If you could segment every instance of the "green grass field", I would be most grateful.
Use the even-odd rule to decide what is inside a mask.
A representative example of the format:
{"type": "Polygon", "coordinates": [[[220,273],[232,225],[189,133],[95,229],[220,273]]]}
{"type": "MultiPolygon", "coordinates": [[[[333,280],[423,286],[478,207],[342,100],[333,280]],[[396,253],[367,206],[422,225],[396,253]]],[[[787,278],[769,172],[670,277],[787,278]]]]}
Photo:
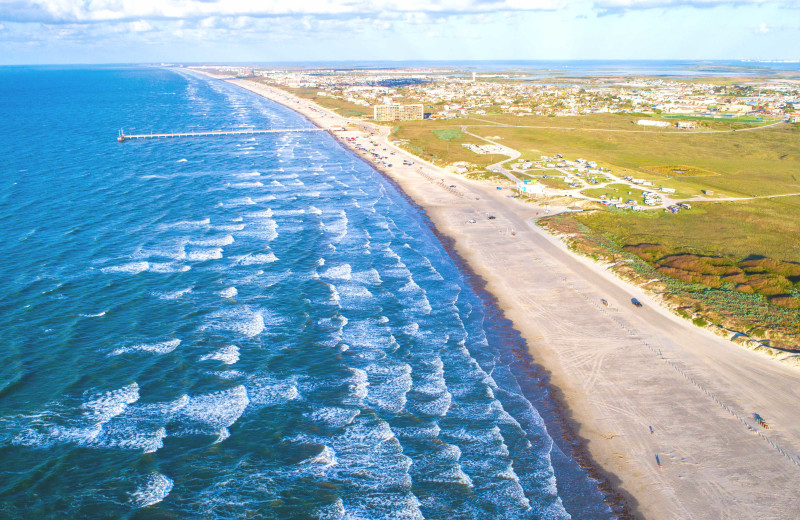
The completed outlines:
{"type": "Polygon", "coordinates": [[[496,163],[508,157],[500,155],[487,155],[477,154],[462,146],[463,143],[480,144],[486,144],[482,140],[463,134],[459,127],[448,121],[405,121],[393,123],[393,137],[401,141],[401,145],[413,153],[440,166],[445,166],[458,162],[469,162],[481,168],[496,163]]]}
{"type": "Polygon", "coordinates": [[[643,191],[624,184],[611,184],[600,188],[591,188],[582,190],[581,193],[588,196],[599,198],[604,195],[609,198],[614,197],[620,197],[624,200],[633,199],[639,201],[641,200],[643,191]]]}
{"type": "Polygon", "coordinates": [[[577,220],[593,230],[608,236],[621,246],[644,243],[654,243],[666,246],[672,252],[689,251],[741,259],[756,255],[792,262],[800,262],[800,238],[797,233],[800,228],[800,196],[733,202],[692,202],[692,209],[683,211],[676,215],[661,211],[613,213],[602,211],[574,216],[577,220]]]}
{"type": "Polygon", "coordinates": [[[692,177],[712,175],[717,175],[716,173],[693,166],[677,164],[672,165],[662,165],[641,167],[645,171],[654,173],[668,177],[692,177]]]}
{"type": "Polygon", "coordinates": [[[755,131],[711,134],[689,133],[668,135],[650,132],[633,133],[503,127],[481,128],[468,127],[469,131],[482,136],[500,136],[503,144],[520,151],[527,158],[537,158],[541,155],[563,154],[565,158],[594,160],[618,174],[629,171],[642,178],[665,184],[685,193],[698,193],[703,189],[711,189],[719,193],[742,196],[753,196],[800,192],[800,128],[793,125],[782,125],[755,131]],[[717,173],[718,175],[672,178],[667,183],[662,175],[647,172],[644,168],[669,167],[676,164],[717,173]]]}
{"type": "Polygon", "coordinates": [[[372,108],[360,105],[343,100],[326,96],[317,96],[318,89],[295,88],[273,85],[302,98],[307,99],[319,105],[334,111],[343,116],[348,117],[360,117],[372,115],[372,108]]]}

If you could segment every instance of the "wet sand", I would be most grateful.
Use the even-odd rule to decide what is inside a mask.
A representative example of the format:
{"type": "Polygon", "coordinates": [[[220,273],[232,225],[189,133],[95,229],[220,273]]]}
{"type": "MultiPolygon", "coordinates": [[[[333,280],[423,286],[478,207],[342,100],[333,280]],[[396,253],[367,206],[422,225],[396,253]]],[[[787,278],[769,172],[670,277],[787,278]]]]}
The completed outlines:
{"type": "MultiPolygon", "coordinates": [[[[671,314],[639,288],[619,280],[599,264],[569,252],[561,242],[534,224],[535,219],[543,216],[542,209],[510,197],[509,190],[466,179],[429,164],[391,145],[383,128],[359,121],[351,122],[312,103],[252,81],[236,80],[231,82],[296,110],[321,127],[356,125],[380,134],[372,137],[380,154],[390,155],[393,166],[380,169],[426,212],[440,234],[450,239],[459,256],[486,282],[486,288],[525,340],[535,363],[544,367],[591,459],[603,469],[603,478],[625,498],[634,516],[662,519],[784,519],[800,517],[800,421],[796,410],[800,401],[800,370],[732,344],[671,314]],[[770,425],[767,430],[754,421],[756,412],[770,425]],[[630,305],[632,296],[645,303],[642,309],[630,305]],[[415,164],[402,166],[404,159],[415,164]]],[[[371,146],[365,132],[334,132],[347,146],[371,146]]]]}

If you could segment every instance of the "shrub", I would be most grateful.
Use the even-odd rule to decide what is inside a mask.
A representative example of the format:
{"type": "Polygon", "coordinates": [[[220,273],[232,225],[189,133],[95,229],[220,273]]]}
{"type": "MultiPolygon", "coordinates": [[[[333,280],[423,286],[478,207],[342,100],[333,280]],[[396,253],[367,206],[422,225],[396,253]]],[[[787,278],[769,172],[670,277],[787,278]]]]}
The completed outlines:
{"type": "Polygon", "coordinates": [[[782,295],[773,296],[769,298],[769,303],[773,305],[790,309],[800,309],[800,299],[786,294],[782,295]]]}

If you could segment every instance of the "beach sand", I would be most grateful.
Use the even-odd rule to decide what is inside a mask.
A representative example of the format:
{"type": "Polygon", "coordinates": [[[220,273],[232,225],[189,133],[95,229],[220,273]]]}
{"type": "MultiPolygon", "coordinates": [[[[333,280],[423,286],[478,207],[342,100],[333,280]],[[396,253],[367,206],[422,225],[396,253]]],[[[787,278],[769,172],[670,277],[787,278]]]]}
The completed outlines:
{"type": "MultiPolygon", "coordinates": [[[[512,192],[446,172],[395,147],[387,139],[388,130],[360,121],[349,121],[323,108],[279,90],[251,81],[234,79],[230,82],[294,109],[321,127],[356,125],[377,133],[373,138],[384,155],[394,150],[393,166],[381,170],[426,212],[440,234],[451,239],[454,249],[486,284],[486,288],[526,341],[535,363],[543,367],[594,464],[602,468],[601,477],[623,497],[632,516],[657,519],[787,519],[800,517],[800,422],[797,410],[800,403],[800,370],[733,344],[672,315],[640,289],[616,278],[602,266],[568,251],[562,242],[535,225],[534,219],[544,216],[542,209],[510,197],[512,192]],[[770,425],[766,430],[753,419],[756,412],[770,425]],[[629,301],[636,296],[645,306],[636,309],[629,301]],[[412,166],[402,166],[403,159],[415,162],[412,166]]],[[[364,132],[335,132],[338,138],[357,137],[360,143],[370,147],[364,132]]]]}

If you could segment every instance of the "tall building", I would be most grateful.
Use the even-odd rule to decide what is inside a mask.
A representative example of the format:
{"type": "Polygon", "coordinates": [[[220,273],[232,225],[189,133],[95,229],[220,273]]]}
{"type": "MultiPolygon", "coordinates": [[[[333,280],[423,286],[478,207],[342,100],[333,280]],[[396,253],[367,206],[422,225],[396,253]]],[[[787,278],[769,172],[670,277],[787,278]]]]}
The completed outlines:
{"type": "Polygon", "coordinates": [[[424,118],[423,105],[421,104],[406,105],[392,104],[374,105],[374,120],[381,121],[416,120],[421,120],[424,118]]]}

